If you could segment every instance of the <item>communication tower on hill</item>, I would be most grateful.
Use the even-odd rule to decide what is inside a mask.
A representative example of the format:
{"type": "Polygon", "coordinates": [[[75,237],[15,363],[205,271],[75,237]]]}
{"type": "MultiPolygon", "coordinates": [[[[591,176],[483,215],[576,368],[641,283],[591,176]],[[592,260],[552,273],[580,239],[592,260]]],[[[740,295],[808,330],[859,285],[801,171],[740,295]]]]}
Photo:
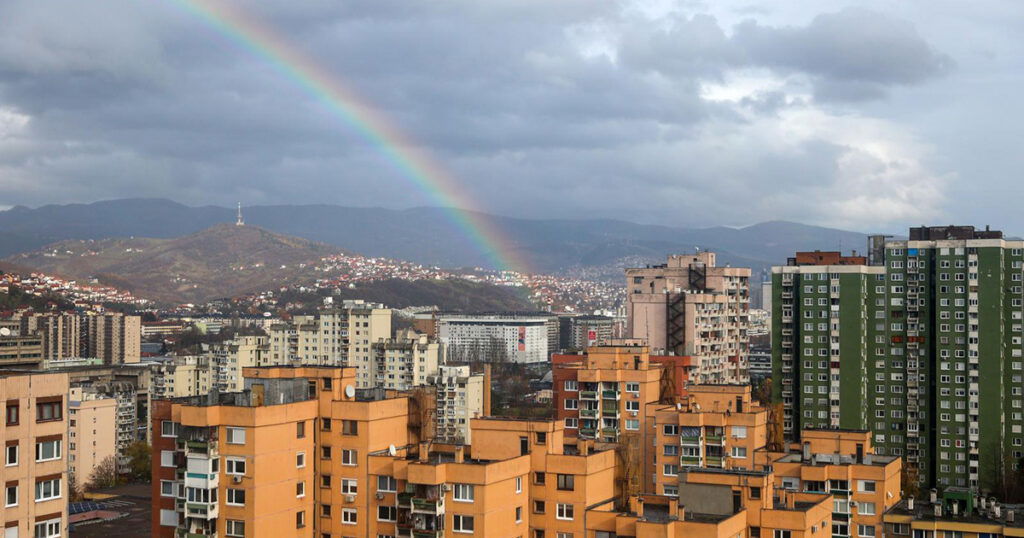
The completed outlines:
{"type": "Polygon", "coordinates": [[[242,214],[242,209],[240,201],[238,204],[237,215],[236,226],[244,226],[244,222],[242,214]]]}

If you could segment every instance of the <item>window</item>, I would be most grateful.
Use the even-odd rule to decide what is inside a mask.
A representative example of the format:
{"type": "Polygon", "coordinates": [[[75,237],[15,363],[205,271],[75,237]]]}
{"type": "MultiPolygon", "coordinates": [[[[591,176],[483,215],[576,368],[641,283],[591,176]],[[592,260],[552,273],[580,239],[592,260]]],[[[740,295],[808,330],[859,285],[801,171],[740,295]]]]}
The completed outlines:
{"type": "Polygon", "coordinates": [[[534,475],[534,483],[539,485],[543,485],[546,483],[545,480],[545,473],[541,472],[535,472],[534,475]]]}
{"type": "Polygon", "coordinates": [[[377,492],[395,492],[397,489],[397,480],[390,476],[378,476],[377,481],[377,492]]]}
{"type": "Polygon", "coordinates": [[[240,444],[244,445],[246,441],[246,433],[244,428],[231,427],[227,427],[227,444],[240,444]]]}
{"type": "Polygon", "coordinates": [[[557,490],[572,491],[574,490],[574,475],[568,474],[557,474],[557,490]]]}
{"type": "Polygon", "coordinates": [[[453,515],[453,531],[460,533],[474,533],[474,520],[472,516],[460,515],[453,515]]]}
{"type": "Polygon", "coordinates": [[[454,485],[453,501],[472,502],[474,499],[474,486],[470,484],[460,484],[458,483],[454,485]]]}
{"type": "Polygon", "coordinates": [[[565,380],[564,383],[564,391],[578,391],[578,382],[575,380],[565,380]]]}
{"type": "Polygon", "coordinates": [[[663,434],[667,436],[675,436],[679,435],[678,425],[667,424],[663,426],[663,434]]]}
{"type": "Polygon", "coordinates": [[[358,483],[356,479],[342,479],[341,484],[341,493],[353,495],[357,494],[358,488],[358,483]]]}
{"type": "Polygon", "coordinates": [[[13,466],[18,465],[19,456],[18,451],[18,444],[8,445],[5,451],[5,466],[13,466]]]}
{"type": "Polygon", "coordinates": [[[791,538],[791,531],[787,530],[775,529],[773,532],[773,538],[791,538]]]}
{"type": "Polygon", "coordinates": [[[296,453],[296,466],[297,468],[301,468],[305,467],[305,453],[303,452],[300,452],[296,453]]]}
{"type": "Polygon", "coordinates": [[[534,501],[534,505],[533,509],[534,513],[539,514],[544,514],[546,510],[546,506],[544,501],[534,501]]]}
{"type": "Polygon", "coordinates": [[[5,506],[10,507],[18,505],[18,497],[19,489],[17,485],[13,485],[5,487],[5,506]]]}
{"type": "Polygon", "coordinates": [[[41,441],[36,443],[36,462],[56,460],[61,458],[61,439],[55,439],[53,440],[41,441]]]}
{"type": "Polygon", "coordinates": [[[35,523],[34,530],[34,538],[59,538],[61,534],[61,520],[59,517],[54,519],[35,523]]]}
{"type": "Polygon", "coordinates": [[[515,480],[515,492],[518,493],[522,493],[522,477],[516,477],[515,480]]]}
{"type": "Polygon", "coordinates": [[[160,526],[178,526],[178,515],[174,510],[160,509],[160,526]]]}
{"type": "Polygon", "coordinates": [[[321,458],[326,460],[330,460],[332,456],[332,448],[329,446],[321,446],[321,458]]]}
{"type": "Polygon", "coordinates": [[[378,513],[377,517],[378,521],[396,521],[397,517],[397,506],[378,506],[378,513]]]}
{"type": "Polygon", "coordinates": [[[357,451],[350,449],[344,449],[341,451],[342,461],[342,465],[353,466],[357,465],[357,451]]]}
{"type": "Polygon", "coordinates": [[[857,507],[859,515],[876,515],[876,508],[875,503],[871,502],[860,502],[857,507]]]}
{"type": "Polygon", "coordinates": [[[679,466],[674,464],[665,464],[663,470],[663,474],[666,476],[677,476],[678,474],[679,466]]]}
{"type": "Polygon", "coordinates": [[[161,490],[161,497],[175,497],[175,486],[174,481],[166,480],[160,480],[161,490]]]}
{"type": "Polygon", "coordinates": [[[60,498],[61,494],[61,483],[59,478],[39,480],[36,483],[35,499],[37,502],[60,498]]]}
{"type": "Polygon", "coordinates": [[[8,400],[6,407],[6,425],[10,426],[19,425],[19,408],[17,400],[8,400]]]}
{"type": "Polygon", "coordinates": [[[296,528],[303,528],[306,526],[305,517],[305,511],[300,511],[296,513],[296,528]]]}
{"type": "Polygon", "coordinates": [[[53,399],[50,398],[37,400],[36,409],[36,422],[58,421],[62,419],[63,400],[60,396],[53,399]]]}
{"type": "Polygon", "coordinates": [[[546,442],[546,432],[537,432],[536,434],[535,443],[538,444],[545,444],[546,442]]]}
{"type": "Polygon", "coordinates": [[[161,467],[175,467],[174,458],[174,451],[163,450],[161,453],[161,467]]]}
{"type": "Polygon", "coordinates": [[[858,536],[865,537],[865,538],[870,537],[874,538],[875,534],[875,527],[872,525],[858,525],[858,536]]]}
{"type": "Polygon", "coordinates": [[[735,446],[731,448],[731,454],[730,454],[732,458],[741,459],[745,459],[747,456],[747,449],[748,448],[744,447],[735,446]]]}
{"type": "Polygon", "coordinates": [[[627,419],[625,422],[625,429],[630,430],[639,430],[639,419],[627,419]]]}
{"type": "Polygon", "coordinates": [[[759,487],[750,487],[749,491],[750,495],[749,495],[751,499],[760,499],[761,497],[761,488],[759,487]]]}
{"type": "Polygon", "coordinates": [[[300,481],[296,483],[296,497],[298,498],[305,497],[305,483],[304,481],[300,481]]]}
{"type": "Polygon", "coordinates": [[[226,535],[230,537],[245,537],[245,528],[244,521],[238,520],[226,520],[226,535]]]}
{"type": "Polygon", "coordinates": [[[177,437],[179,429],[179,424],[172,421],[161,421],[161,437],[177,437]]]}
{"type": "Polygon", "coordinates": [[[358,422],[354,420],[342,420],[342,435],[358,435],[358,422]]]}
{"type": "Polygon", "coordinates": [[[239,506],[245,506],[245,490],[239,489],[231,489],[230,487],[227,491],[226,504],[230,505],[239,506]]]}
{"type": "Polygon", "coordinates": [[[579,419],[574,417],[566,417],[564,421],[566,429],[578,429],[579,419]]]}
{"type": "Polygon", "coordinates": [[[578,409],[578,399],[564,399],[564,408],[567,410],[574,410],[578,409]]]}
{"type": "Polygon", "coordinates": [[[302,439],[300,438],[305,438],[306,433],[305,432],[305,425],[306,427],[305,421],[298,421],[296,424],[296,437],[302,439]]]}
{"type": "Polygon", "coordinates": [[[747,436],[747,426],[731,426],[732,437],[739,439],[745,439],[747,436]]]}
{"type": "Polygon", "coordinates": [[[638,393],[640,392],[640,384],[637,382],[627,382],[625,385],[625,392],[638,393]]]}
{"type": "Polygon", "coordinates": [[[557,503],[556,518],[562,520],[574,520],[574,505],[570,504],[557,503]]]}
{"type": "Polygon", "coordinates": [[[522,522],[522,507],[516,507],[515,510],[515,522],[518,523],[522,522]]]}
{"type": "Polygon", "coordinates": [[[858,483],[858,488],[859,492],[876,492],[876,485],[875,481],[864,480],[860,480],[858,483]]]}
{"type": "Polygon", "coordinates": [[[246,461],[244,458],[232,457],[226,457],[225,462],[226,474],[237,475],[244,475],[246,471],[246,461]]]}

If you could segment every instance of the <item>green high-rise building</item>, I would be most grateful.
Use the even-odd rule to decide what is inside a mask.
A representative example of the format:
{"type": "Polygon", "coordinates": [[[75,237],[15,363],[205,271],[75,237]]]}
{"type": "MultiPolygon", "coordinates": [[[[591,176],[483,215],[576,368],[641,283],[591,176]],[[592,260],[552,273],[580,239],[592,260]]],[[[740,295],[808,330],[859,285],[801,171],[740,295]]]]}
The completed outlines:
{"type": "Polygon", "coordinates": [[[871,429],[878,452],[904,457],[908,471],[924,487],[961,487],[993,490],[1017,468],[1023,455],[1022,368],[1024,241],[1003,239],[1001,232],[962,227],[912,227],[907,241],[873,237],[869,257],[841,257],[836,253],[800,253],[785,266],[772,268],[773,364],[776,398],[783,403],[785,433],[794,439],[803,427],[824,427],[871,429]]]}

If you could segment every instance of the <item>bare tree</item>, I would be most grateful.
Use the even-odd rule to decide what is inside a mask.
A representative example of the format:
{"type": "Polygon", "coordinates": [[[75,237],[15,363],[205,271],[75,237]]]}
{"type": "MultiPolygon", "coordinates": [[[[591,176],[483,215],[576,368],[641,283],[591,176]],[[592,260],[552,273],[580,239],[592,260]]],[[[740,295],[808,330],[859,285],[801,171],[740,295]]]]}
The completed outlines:
{"type": "Polygon", "coordinates": [[[108,456],[99,463],[94,470],[90,478],[87,489],[92,490],[111,488],[119,484],[119,477],[116,456],[108,456]]]}

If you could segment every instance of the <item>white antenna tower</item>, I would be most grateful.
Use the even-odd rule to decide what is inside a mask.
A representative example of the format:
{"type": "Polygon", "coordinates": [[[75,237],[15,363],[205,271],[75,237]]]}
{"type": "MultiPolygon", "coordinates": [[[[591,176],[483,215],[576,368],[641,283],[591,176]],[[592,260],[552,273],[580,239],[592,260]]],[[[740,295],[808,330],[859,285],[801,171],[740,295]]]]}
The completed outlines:
{"type": "Polygon", "coordinates": [[[244,222],[242,214],[242,207],[240,202],[238,202],[238,204],[236,226],[244,226],[244,222]]]}

